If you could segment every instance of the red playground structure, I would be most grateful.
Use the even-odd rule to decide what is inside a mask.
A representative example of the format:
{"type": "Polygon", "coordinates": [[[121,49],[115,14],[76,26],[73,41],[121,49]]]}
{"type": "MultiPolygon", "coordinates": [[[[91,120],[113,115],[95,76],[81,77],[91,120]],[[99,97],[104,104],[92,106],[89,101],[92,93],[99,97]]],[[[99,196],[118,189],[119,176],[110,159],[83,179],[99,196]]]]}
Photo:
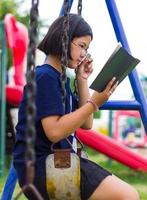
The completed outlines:
{"type": "Polygon", "coordinates": [[[119,122],[121,118],[122,117],[126,117],[131,119],[132,118],[140,120],[141,117],[139,112],[134,110],[135,111],[131,110],[133,111],[121,110],[123,111],[116,111],[114,114],[114,129],[113,138],[117,141],[119,141],[128,146],[136,148],[135,147],[143,148],[147,146],[147,136],[143,127],[144,126],[140,127],[139,133],[139,137],[135,137],[135,132],[137,132],[137,127],[136,129],[135,125],[130,125],[127,127],[126,128],[125,133],[126,131],[126,136],[124,139],[121,135],[120,125],[119,122]]]}
{"type": "Polygon", "coordinates": [[[26,68],[26,62],[29,39],[27,27],[23,24],[17,21],[13,15],[11,14],[7,14],[4,21],[6,37],[7,47],[10,49],[12,57],[12,68],[14,72],[13,77],[11,82],[10,84],[9,79],[8,77],[8,82],[6,85],[6,99],[7,125],[6,146],[6,151],[8,154],[11,153],[15,140],[15,132],[12,117],[11,111],[9,111],[13,108],[17,108],[22,98],[23,90],[23,88],[26,82],[25,74],[26,68]]]}
{"type": "Polygon", "coordinates": [[[125,146],[119,142],[115,143],[117,142],[115,140],[104,135],[100,133],[98,133],[92,130],[88,130],[78,129],[76,134],[83,143],[99,152],[100,152],[113,159],[133,169],[147,172],[147,158],[145,158],[137,153],[133,152],[125,146]]]}
{"type": "Polygon", "coordinates": [[[5,29],[7,41],[8,49],[9,47],[12,53],[12,57],[14,70],[14,85],[9,85],[9,83],[6,87],[6,100],[8,104],[14,106],[18,106],[22,96],[22,90],[25,83],[26,83],[25,76],[26,60],[28,45],[29,40],[27,27],[21,23],[17,21],[16,21],[15,17],[11,14],[7,14],[5,17],[5,22],[4,20],[5,25],[5,29]]]}

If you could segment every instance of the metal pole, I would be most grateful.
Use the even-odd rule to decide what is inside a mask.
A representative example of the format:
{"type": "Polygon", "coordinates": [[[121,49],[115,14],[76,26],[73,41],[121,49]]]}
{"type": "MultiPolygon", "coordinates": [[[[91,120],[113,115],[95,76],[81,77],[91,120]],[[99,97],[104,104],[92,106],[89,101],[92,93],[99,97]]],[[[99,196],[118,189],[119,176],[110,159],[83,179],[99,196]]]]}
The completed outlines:
{"type": "Polygon", "coordinates": [[[4,23],[2,22],[0,22],[0,32],[1,38],[0,45],[0,178],[2,175],[4,170],[5,162],[5,138],[6,134],[5,125],[6,119],[5,121],[6,109],[5,91],[6,81],[6,70],[7,58],[6,41],[4,29],[4,23]]]}
{"type": "MultiPolygon", "coordinates": [[[[105,0],[109,13],[113,26],[118,42],[121,42],[122,46],[130,53],[131,53],[127,39],[125,34],[121,20],[119,15],[115,1],[116,0],[105,0]]],[[[140,109],[139,109],[144,126],[146,132],[147,134],[147,101],[142,87],[139,79],[138,76],[136,69],[134,69],[129,75],[129,79],[133,89],[134,95],[136,99],[140,104],[140,109]]]]}
{"type": "MultiPolygon", "coordinates": [[[[63,1],[63,2],[61,10],[59,16],[63,16],[64,14],[64,0],[63,1]]],[[[70,12],[73,2],[73,0],[68,0],[69,2],[69,8],[68,8],[70,12]]]]}

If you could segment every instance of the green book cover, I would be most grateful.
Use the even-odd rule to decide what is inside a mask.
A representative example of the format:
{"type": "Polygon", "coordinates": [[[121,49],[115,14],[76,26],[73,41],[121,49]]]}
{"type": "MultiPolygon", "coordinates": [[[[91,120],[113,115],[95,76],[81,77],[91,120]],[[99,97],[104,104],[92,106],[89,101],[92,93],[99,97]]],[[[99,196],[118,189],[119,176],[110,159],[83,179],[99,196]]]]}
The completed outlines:
{"type": "Polygon", "coordinates": [[[135,58],[131,55],[119,44],[118,44],[111,56],[109,58],[104,66],[100,72],[90,86],[90,88],[99,92],[102,92],[110,80],[114,77],[116,77],[116,81],[120,84],[121,81],[133,70],[140,61],[139,59],[135,58]]]}

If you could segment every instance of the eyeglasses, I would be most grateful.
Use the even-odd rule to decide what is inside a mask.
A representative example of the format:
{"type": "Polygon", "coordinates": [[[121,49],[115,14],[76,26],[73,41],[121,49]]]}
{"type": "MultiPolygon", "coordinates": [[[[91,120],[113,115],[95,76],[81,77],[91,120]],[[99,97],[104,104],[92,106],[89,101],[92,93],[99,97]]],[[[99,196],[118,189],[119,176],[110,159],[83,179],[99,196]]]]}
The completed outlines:
{"type": "Polygon", "coordinates": [[[88,48],[84,46],[86,45],[81,44],[77,44],[74,42],[71,43],[76,46],[81,50],[86,52],[87,54],[88,48]]]}

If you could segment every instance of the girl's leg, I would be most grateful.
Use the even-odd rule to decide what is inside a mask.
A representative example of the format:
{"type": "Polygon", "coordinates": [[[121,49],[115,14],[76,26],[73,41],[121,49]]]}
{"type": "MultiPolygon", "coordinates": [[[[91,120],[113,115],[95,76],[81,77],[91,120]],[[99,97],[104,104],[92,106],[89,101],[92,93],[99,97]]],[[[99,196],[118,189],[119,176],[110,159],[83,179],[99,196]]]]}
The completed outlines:
{"type": "Polygon", "coordinates": [[[136,190],[131,186],[125,182],[113,175],[105,178],[102,182],[97,188],[94,192],[89,199],[90,200],[139,200],[139,196],[136,190]]]}

